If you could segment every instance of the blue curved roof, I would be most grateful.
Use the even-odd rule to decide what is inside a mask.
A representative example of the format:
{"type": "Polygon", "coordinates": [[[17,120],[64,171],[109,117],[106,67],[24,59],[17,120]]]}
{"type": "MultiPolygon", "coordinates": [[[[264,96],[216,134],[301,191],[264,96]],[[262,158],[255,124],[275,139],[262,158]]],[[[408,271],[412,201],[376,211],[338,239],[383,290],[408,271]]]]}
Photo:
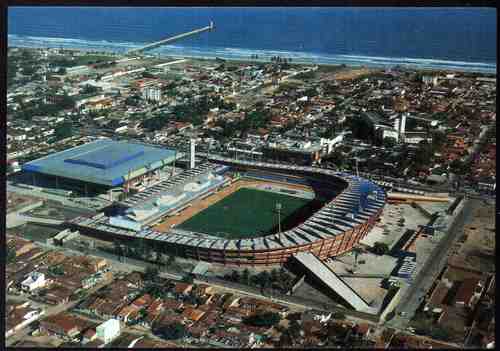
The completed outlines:
{"type": "MultiPolygon", "coordinates": [[[[115,186],[123,184],[127,175],[132,172],[144,169],[144,173],[159,166],[173,162],[176,154],[174,150],[168,149],[146,144],[106,139],[101,139],[96,141],[85,144],[59,152],[44,157],[27,163],[22,166],[23,171],[33,172],[63,177],[106,186],[115,186]]],[[[178,153],[177,157],[182,156],[178,153]]]]}

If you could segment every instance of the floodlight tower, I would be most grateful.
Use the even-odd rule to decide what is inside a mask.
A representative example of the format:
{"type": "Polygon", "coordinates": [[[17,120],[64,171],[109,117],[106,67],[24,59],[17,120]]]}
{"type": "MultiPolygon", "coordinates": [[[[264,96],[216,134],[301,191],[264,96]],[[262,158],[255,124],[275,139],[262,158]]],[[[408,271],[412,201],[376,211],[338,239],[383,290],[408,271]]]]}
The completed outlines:
{"type": "Polygon", "coordinates": [[[276,205],[276,210],[278,213],[278,231],[280,239],[281,241],[281,216],[282,204],[279,202],[277,202],[276,205]]]}

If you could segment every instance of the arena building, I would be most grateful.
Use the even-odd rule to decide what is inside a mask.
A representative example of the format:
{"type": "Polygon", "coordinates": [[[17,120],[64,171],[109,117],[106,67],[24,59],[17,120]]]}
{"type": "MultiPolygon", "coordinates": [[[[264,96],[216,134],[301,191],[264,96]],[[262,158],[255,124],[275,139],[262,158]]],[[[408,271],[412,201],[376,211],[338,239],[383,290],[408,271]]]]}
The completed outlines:
{"type": "Polygon", "coordinates": [[[79,189],[83,188],[86,193],[89,187],[107,189],[115,187],[121,187],[128,190],[132,185],[149,177],[158,176],[158,171],[183,156],[175,151],[151,145],[136,142],[118,141],[107,139],[101,139],[59,152],[50,155],[27,163],[22,166],[22,172],[31,173],[35,183],[35,176],[40,176],[40,179],[49,177],[55,180],[57,186],[60,183],[71,184],[79,189]]]}
{"type": "MultiPolygon", "coordinates": [[[[344,173],[313,167],[294,166],[211,157],[209,161],[168,180],[171,184],[160,184],[122,202],[122,213],[112,217],[102,213],[92,218],[77,218],[68,223],[71,228],[99,238],[154,241],[156,248],[161,247],[165,252],[188,258],[228,265],[250,265],[255,266],[284,264],[291,256],[300,252],[310,252],[323,259],[350,251],[372,229],[382,212],[387,197],[382,188],[368,180],[344,173]],[[323,197],[321,205],[306,216],[290,226],[264,233],[258,231],[247,235],[220,235],[216,232],[208,233],[203,231],[182,229],[184,221],[176,225],[176,219],[191,213],[202,214],[211,207],[203,204],[213,198],[213,203],[224,200],[226,192],[243,178],[257,180],[259,186],[269,184],[282,184],[285,193],[291,186],[312,189],[316,197],[323,197]],[[151,203],[163,198],[165,207],[153,213],[140,214],[141,205],[151,209],[151,203]],[[167,220],[159,214],[169,214],[167,220]],[[141,225],[130,225],[133,221],[141,225]],[[163,225],[161,221],[166,221],[168,225],[163,225]]],[[[224,221],[223,214],[219,211],[211,220],[224,221]]]]}

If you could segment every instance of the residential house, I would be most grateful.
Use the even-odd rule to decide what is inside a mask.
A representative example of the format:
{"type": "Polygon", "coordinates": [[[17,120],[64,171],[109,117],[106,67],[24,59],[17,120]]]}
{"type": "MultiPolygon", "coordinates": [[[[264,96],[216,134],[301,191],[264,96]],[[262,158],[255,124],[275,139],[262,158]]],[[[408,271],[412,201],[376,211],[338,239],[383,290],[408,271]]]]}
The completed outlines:
{"type": "Polygon", "coordinates": [[[193,284],[191,284],[183,282],[179,282],[175,284],[175,286],[174,290],[176,294],[181,295],[188,295],[193,289],[193,284]]]}
{"type": "Polygon", "coordinates": [[[132,305],[128,305],[116,311],[116,312],[113,317],[116,319],[125,323],[130,323],[137,320],[139,317],[139,311],[140,311],[137,307],[132,305]]]}
{"type": "Polygon", "coordinates": [[[27,292],[31,292],[36,289],[39,289],[43,287],[47,284],[47,282],[43,273],[36,272],[32,272],[28,277],[28,278],[21,283],[21,287],[23,291],[27,292]]]}
{"type": "Polygon", "coordinates": [[[83,333],[83,335],[81,343],[82,344],[84,345],[90,342],[95,340],[97,336],[96,332],[94,328],[89,328],[88,330],[83,333]]]}
{"type": "Polygon", "coordinates": [[[17,331],[25,327],[33,322],[39,318],[45,313],[39,309],[35,309],[30,307],[30,301],[15,305],[6,304],[5,317],[5,336],[8,337],[13,334],[17,331]]]}
{"type": "Polygon", "coordinates": [[[17,237],[10,237],[7,244],[8,247],[11,248],[15,249],[16,255],[16,257],[20,256],[26,253],[35,248],[35,244],[33,242],[17,237]]]}
{"type": "Polygon", "coordinates": [[[80,335],[81,331],[81,325],[77,319],[73,316],[64,312],[59,314],[50,316],[40,322],[40,330],[44,333],[60,337],[64,339],[74,340],[80,335]]]}
{"type": "Polygon", "coordinates": [[[61,285],[54,285],[44,293],[43,300],[47,303],[52,305],[56,305],[68,303],[70,298],[73,294],[75,290],[73,290],[61,285]]]}
{"type": "Polygon", "coordinates": [[[157,298],[147,307],[146,311],[146,315],[140,323],[141,323],[141,325],[147,328],[151,328],[154,322],[160,315],[163,310],[163,302],[161,299],[157,298]]]}
{"type": "Polygon", "coordinates": [[[473,303],[473,297],[475,296],[477,301],[483,289],[482,284],[480,279],[476,278],[467,278],[469,279],[464,279],[457,292],[455,300],[455,304],[461,306],[465,306],[472,307],[473,303]]]}
{"type": "Polygon", "coordinates": [[[195,293],[196,295],[201,297],[213,293],[214,289],[212,286],[205,284],[198,284],[195,289],[195,293]]]}
{"type": "Polygon", "coordinates": [[[137,272],[133,272],[129,274],[123,279],[128,283],[127,285],[128,287],[137,289],[141,289],[144,285],[143,275],[141,273],[137,272]]]}
{"type": "Polygon", "coordinates": [[[131,305],[138,309],[138,310],[145,309],[153,302],[153,298],[149,294],[145,294],[135,300],[134,301],[131,305]]]}
{"type": "Polygon", "coordinates": [[[182,315],[188,320],[192,322],[196,322],[200,320],[206,312],[203,311],[198,309],[191,308],[187,308],[183,311],[182,315]]]}

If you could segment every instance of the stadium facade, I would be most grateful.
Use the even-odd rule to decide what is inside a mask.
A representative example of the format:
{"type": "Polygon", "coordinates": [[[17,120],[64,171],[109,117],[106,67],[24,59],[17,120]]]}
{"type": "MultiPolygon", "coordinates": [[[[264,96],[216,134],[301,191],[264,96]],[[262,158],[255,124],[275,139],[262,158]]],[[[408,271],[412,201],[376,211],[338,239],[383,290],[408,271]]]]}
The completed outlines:
{"type": "MultiPolygon", "coordinates": [[[[284,180],[288,174],[291,179],[308,182],[315,181],[341,189],[337,195],[303,222],[288,230],[278,233],[244,239],[226,239],[205,234],[172,228],[165,232],[158,232],[148,227],[141,226],[140,231],[111,223],[111,219],[101,214],[91,218],[77,218],[68,223],[72,228],[99,237],[127,239],[144,239],[154,241],[156,245],[171,253],[188,258],[228,265],[250,265],[254,266],[283,264],[294,254],[300,252],[312,252],[322,260],[350,251],[372,229],[382,212],[386,199],[386,194],[380,187],[368,180],[345,173],[313,167],[294,166],[227,159],[220,157],[212,157],[210,162],[197,166],[192,176],[184,179],[185,183],[179,180],[170,180],[186,184],[199,174],[209,172],[217,176],[225,172],[230,168],[235,171],[259,173],[263,180],[270,180],[278,174],[283,175],[284,180]]],[[[141,193],[126,200],[124,205],[134,206],[149,197],[153,198],[161,195],[162,189],[157,187],[140,199],[141,193]]],[[[198,196],[205,197],[225,185],[215,182],[213,187],[199,188],[198,196]]],[[[186,202],[177,202],[178,208],[169,210],[181,211],[186,202]]],[[[169,190],[169,185],[159,185],[166,186],[163,190],[169,190]]]]}

